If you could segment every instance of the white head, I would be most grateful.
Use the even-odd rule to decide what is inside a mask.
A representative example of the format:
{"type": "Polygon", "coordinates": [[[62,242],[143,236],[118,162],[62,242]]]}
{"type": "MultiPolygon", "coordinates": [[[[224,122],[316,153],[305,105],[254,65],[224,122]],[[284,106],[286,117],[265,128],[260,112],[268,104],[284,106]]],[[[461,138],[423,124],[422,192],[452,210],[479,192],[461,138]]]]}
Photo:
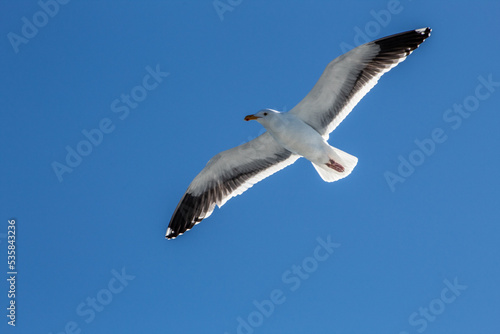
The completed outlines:
{"type": "Polygon", "coordinates": [[[252,120],[256,120],[263,125],[269,124],[272,120],[276,119],[276,116],[280,114],[281,113],[277,111],[272,109],[263,109],[256,113],[257,114],[249,115],[245,116],[244,120],[247,121],[252,120]]]}

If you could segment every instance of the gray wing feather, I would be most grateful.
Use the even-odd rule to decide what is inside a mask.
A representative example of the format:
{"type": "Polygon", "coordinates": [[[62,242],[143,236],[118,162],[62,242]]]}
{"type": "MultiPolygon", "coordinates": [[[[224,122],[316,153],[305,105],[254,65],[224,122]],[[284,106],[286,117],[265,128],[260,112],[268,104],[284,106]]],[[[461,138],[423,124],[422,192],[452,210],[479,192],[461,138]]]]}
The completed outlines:
{"type": "Polygon", "coordinates": [[[175,210],[166,233],[166,238],[172,239],[183,233],[211,215],[216,205],[220,207],[229,199],[242,193],[251,187],[256,183],[295,162],[300,157],[281,147],[267,132],[251,141],[226,151],[220,153],[213,157],[191,183],[175,210]]]}
{"type": "Polygon", "coordinates": [[[354,107],[378,81],[380,77],[401,62],[430,35],[431,28],[425,28],[405,32],[390,36],[359,46],[330,62],[314,87],[302,101],[290,111],[314,128],[326,138],[350,112],[354,107]]]}

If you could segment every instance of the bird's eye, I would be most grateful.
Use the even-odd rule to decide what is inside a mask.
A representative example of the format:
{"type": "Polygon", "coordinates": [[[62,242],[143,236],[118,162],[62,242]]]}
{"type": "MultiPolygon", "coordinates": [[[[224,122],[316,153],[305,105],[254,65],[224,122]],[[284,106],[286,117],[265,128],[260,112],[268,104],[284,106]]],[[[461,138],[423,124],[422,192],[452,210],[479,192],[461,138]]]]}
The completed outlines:
{"type": "Polygon", "coordinates": [[[262,115],[267,116],[269,114],[266,112],[262,115]]]}

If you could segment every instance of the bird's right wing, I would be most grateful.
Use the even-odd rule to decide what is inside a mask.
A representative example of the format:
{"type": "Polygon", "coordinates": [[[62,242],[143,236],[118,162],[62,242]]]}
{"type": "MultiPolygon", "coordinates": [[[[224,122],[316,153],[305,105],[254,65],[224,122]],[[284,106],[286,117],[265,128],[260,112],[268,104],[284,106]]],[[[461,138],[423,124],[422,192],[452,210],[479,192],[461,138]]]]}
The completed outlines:
{"type": "Polygon", "coordinates": [[[206,166],[195,178],[180,201],[173,214],[166,233],[166,239],[172,239],[190,229],[195,225],[211,215],[216,205],[220,207],[228,200],[233,197],[241,194],[256,183],[295,162],[300,156],[292,153],[281,146],[266,132],[251,141],[218,154],[209,161],[206,166]]]}
{"type": "Polygon", "coordinates": [[[430,35],[431,28],[423,28],[389,36],[361,45],[342,55],[330,62],[313,88],[303,100],[290,111],[319,132],[323,137],[328,138],[330,132],[334,130],[353,108],[378,81],[380,77],[401,62],[430,35]]]}

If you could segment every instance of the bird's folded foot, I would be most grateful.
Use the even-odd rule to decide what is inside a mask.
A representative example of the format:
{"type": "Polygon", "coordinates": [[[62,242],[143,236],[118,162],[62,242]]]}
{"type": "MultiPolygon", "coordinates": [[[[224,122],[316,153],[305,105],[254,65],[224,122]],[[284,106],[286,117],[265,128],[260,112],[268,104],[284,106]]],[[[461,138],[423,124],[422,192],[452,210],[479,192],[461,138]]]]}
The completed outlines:
{"type": "Polygon", "coordinates": [[[344,172],[345,168],[340,164],[336,162],[332,159],[331,158],[327,164],[326,162],[326,166],[336,171],[341,173],[344,172]]]}

